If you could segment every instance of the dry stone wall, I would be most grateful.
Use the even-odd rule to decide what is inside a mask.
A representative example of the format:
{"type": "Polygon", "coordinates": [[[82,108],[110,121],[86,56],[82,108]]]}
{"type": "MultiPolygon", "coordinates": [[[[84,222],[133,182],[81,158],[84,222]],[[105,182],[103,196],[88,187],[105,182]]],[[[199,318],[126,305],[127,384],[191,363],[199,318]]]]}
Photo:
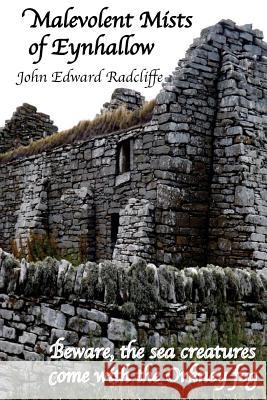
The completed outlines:
{"type": "MultiPolygon", "coordinates": [[[[47,222],[47,230],[52,233],[61,248],[67,249],[68,253],[77,251],[81,237],[81,232],[86,235],[86,228],[90,237],[87,238],[89,248],[94,247],[96,259],[111,258],[112,254],[110,230],[111,232],[111,214],[119,213],[121,208],[127,203],[127,199],[136,193],[141,192],[145,185],[139,177],[137,159],[129,180],[122,185],[116,185],[116,155],[118,138],[123,135],[116,134],[100,139],[94,139],[86,143],[82,143],[74,147],[68,146],[58,149],[51,154],[44,154],[11,164],[16,170],[15,174],[10,175],[10,164],[1,169],[3,186],[1,194],[6,200],[12,190],[13,194],[8,203],[4,200],[1,212],[5,213],[5,217],[1,218],[1,245],[5,248],[10,248],[10,238],[19,239],[22,235],[29,237],[29,227],[32,232],[39,232],[43,225],[40,218],[35,218],[39,213],[38,209],[39,199],[43,188],[42,183],[47,170],[49,176],[46,185],[46,198],[47,204],[43,203],[44,218],[47,222]],[[25,222],[20,230],[15,230],[18,217],[25,222]],[[30,204],[31,210],[29,214],[27,204],[30,204]],[[84,200],[80,197],[87,192],[84,200]],[[34,190],[30,183],[33,182],[34,190]],[[31,221],[31,227],[27,221],[31,221]]],[[[132,132],[133,139],[141,131],[138,129],[132,132]]],[[[141,153],[137,148],[135,155],[141,153]]]]}
{"type": "Polygon", "coordinates": [[[206,342],[216,339],[219,344],[218,334],[225,334],[238,322],[231,319],[232,315],[238,315],[242,345],[267,346],[267,319],[266,310],[267,280],[266,271],[254,272],[250,270],[223,268],[211,266],[198,269],[190,268],[179,270],[167,265],[156,266],[137,259],[131,266],[127,267],[117,262],[104,261],[99,264],[88,262],[75,268],[68,262],[63,260],[59,261],[50,258],[36,264],[16,261],[9,255],[1,251],[0,260],[0,358],[4,360],[38,360],[49,359],[50,345],[56,342],[57,338],[63,337],[65,346],[84,347],[109,347],[115,356],[119,356],[119,347],[133,339],[137,341],[136,345],[148,348],[166,346],[175,348],[190,343],[196,343],[205,336],[206,342]],[[229,327],[225,323],[230,317],[229,327]]]}
{"type": "Polygon", "coordinates": [[[156,217],[157,229],[158,258],[168,263],[174,262],[178,263],[183,259],[190,258],[190,254],[194,254],[195,263],[203,263],[206,258],[207,244],[207,234],[209,203],[209,196],[210,174],[212,158],[212,138],[214,121],[216,117],[217,82],[219,67],[219,56],[218,49],[207,45],[205,35],[187,53],[185,59],[180,61],[172,76],[168,78],[156,100],[155,116],[153,121],[157,121],[158,129],[161,134],[162,147],[158,149],[152,162],[161,185],[158,189],[158,208],[156,217]]]}
{"type": "Polygon", "coordinates": [[[267,181],[267,138],[266,134],[267,112],[267,45],[262,40],[262,33],[247,26],[237,29],[229,22],[226,27],[217,26],[217,33],[221,39],[223,34],[227,47],[223,44],[221,52],[221,69],[218,85],[218,110],[214,135],[213,169],[211,193],[209,260],[221,264],[236,265],[240,264],[259,267],[266,264],[267,256],[267,218],[267,203],[266,199],[267,181]]]}
{"type": "Polygon", "coordinates": [[[112,111],[122,106],[131,111],[137,110],[137,109],[141,108],[144,104],[145,99],[144,98],[140,93],[134,90],[125,88],[119,88],[115,89],[112,95],[110,102],[105,103],[103,106],[102,113],[109,111],[112,111]]]}
{"type": "Polygon", "coordinates": [[[140,200],[131,198],[128,202],[126,206],[121,210],[120,215],[118,233],[117,239],[113,255],[113,258],[119,261],[126,263],[130,262],[131,263],[136,256],[153,261],[156,259],[154,252],[155,252],[155,209],[149,201],[144,199],[140,200]]]}
{"type": "Polygon", "coordinates": [[[37,112],[37,108],[29,104],[25,103],[23,105],[17,108],[10,120],[6,121],[5,127],[0,128],[0,153],[3,153],[13,148],[17,147],[21,145],[27,145],[31,142],[50,135],[57,131],[57,127],[53,125],[53,121],[51,121],[49,116],[43,113],[37,112]]]}
{"type": "Polygon", "coordinates": [[[201,37],[195,41],[172,75],[167,81],[157,99],[156,113],[160,114],[158,118],[159,129],[166,129],[166,137],[174,156],[170,161],[178,168],[179,172],[167,178],[172,181],[172,188],[177,187],[175,220],[167,200],[162,207],[162,212],[157,215],[158,221],[162,220],[163,226],[158,228],[162,234],[159,240],[165,242],[162,246],[166,255],[166,247],[174,240],[173,231],[176,235],[176,242],[168,248],[177,255],[179,251],[184,258],[188,251],[200,256],[199,261],[205,259],[224,265],[247,265],[257,267],[266,265],[266,190],[267,186],[266,163],[266,100],[267,46],[262,40],[262,32],[252,29],[251,25],[239,26],[227,20],[203,31],[201,37]],[[166,227],[166,219],[173,221],[173,226],[166,227]],[[171,217],[165,217],[167,211],[171,217]],[[208,226],[208,235],[204,230],[208,226]]]}

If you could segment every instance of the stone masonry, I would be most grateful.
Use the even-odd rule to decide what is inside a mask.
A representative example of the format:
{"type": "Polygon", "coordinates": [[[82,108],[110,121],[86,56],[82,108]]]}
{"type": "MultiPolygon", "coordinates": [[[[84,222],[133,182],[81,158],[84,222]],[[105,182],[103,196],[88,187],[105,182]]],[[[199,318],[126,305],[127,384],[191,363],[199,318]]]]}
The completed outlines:
{"type": "Polygon", "coordinates": [[[119,356],[118,348],[135,338],[136,346],[153,347],[167,347],[182,348],[190,340],[192,344],[204,339],[206,343],[216,340],[220,343],[219,335],[224,335],[234,321],[234,327],[241,330],[240,344],[259,347],[267,345],[267,317],[266,313],[267,275],[260,270],[256,272],[246,269],[235,269],[210,266],[197,269],[193,268],[177,269],[170,266],[147,264],[141,259],[137,260],[129,267],[117,262],[105,261],[99,264],[88,262],[75,268],[67,261],[59,261],[49,258],[36,264],[16,261],[9,255],[0,250],[0,360],[48,360],[50,347],[58,338],[63,337],[65,346],[110,348],[115,357],[119,356]]]}
{"type": "MultiPolygon", "coordinates": [[[[267,141],[266,137],[267,109],[267,46],[260,31],[249,25],[239,26],[229,20],[224,20],[202,31],[200,38],[195,40],[171,76],[167,78],[157,98],[151,121],[133,127],[66,145],[26,158],[17,159],[0,165],[0,246],[9,251],[14,240],[20,243],[35,232],[42,232],[55,238],[63,254],[77,253],[83,242],[87,243],[87,259],[94,261],[112,259],[130,263],[137,254],[147,261],[159,264],[202,266],[210,262],[221,266],[263,268],[267,266],[267,141]]],[[[110,110],[126,102],[126,109],[131,102],[134,110],[142,105],[143,100],[137,92],[120,89],[115,92],[105,110],[110,110]]]]}
{"type": "Polygon", "coordinates": [[[111,98],[111,101],[104,104],[102,112],[111,111],[116,109],[121,106],[123,106],[127,109],[132,111],[142,107],[144,104],[144,97],[138,92],[131,89],[119,88],[118,88],[114,90],[114,91],[111,98]]]}
{"type": "Polygon", "coordinates": [[[50,135],[57,132],[57,127],[53,125],[53,121],[51,121],[49,116],[43,113],[37,112],[37,108],[29,104],[25,103],[23,105],[17,108],[10,120],[6,121],[5,127],[0,128],[0,153],[5,152],[15,147],[22,145],[26,145],[33,141],[50,135]]]}

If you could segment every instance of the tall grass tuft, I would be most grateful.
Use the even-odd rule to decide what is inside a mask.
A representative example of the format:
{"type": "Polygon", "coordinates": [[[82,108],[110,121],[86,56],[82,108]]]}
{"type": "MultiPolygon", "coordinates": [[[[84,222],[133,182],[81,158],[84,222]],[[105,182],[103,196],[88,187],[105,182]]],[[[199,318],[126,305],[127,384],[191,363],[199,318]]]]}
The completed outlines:
{"type": "Polygon", "coordinates": [[[33,155],[39,154],[46,151],[50,151],[55,148],[64,145],[86,140],[93,137],[125,129],[147,122],[151,119],[153,110],[156,102],[152,100],[148,102],[140,109],[133,111],[128,110],[122,106],[111,112],[106,112],[97,116],[92,120],[87,120],[79,122],[77,125],[70,129],[59,132],[45,138],[33,142],[26,146],[21,146],[15,149],[2,154],[0,154],[0,163],[8,162],[33,155]]]}

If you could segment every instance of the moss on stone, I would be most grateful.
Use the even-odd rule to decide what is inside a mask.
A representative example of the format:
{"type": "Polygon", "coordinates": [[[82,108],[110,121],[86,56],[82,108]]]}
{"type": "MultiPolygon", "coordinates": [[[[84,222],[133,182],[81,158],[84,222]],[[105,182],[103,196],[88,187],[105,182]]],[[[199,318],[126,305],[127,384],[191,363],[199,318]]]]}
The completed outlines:
{"type": "Polygon", "coordinates": [[[156,278],[152,276],[155,274],[155,270],[146,264],[145,260],[139,259],[133,263],[129,271],[129,279],[130,285],[129,289],[130,295],[130,300],[135,306],[137,314],[156,312],[154,311],[158,309],[158,297],[155,284],[156,278]]]}
{"type": "Polygon", "coordinates": [[[24,290],[24,294],[26,297],[29,296],[33,295],[33,294],[35,290],[35,282],[34,284],[35,278],[35,265],[34,263],[30,263],[28,264],[27,273],[27,281],[26,279],[24,290]]]}
{"type": "Polygon", "coordinates": [[[185,269],[185,274],[186,280],[185,291],[187,300],[191,300],[191,301],[195,302],[198,300],[196,296],[198,295],[198,290],[200,286],[201,282],[201,278],[202,278],[197,268],[191,267],[185,269]]]}
{"type": "Polygon", "coordinates": [[[192,300],[193,284],[193,278],[191,276],[187,276],[186,278],[185,285],[185,297],[187,301],[191,301],[192,300]]]}
{"type": "Polygon", "coordinates": [[[119,265],[117,271],[118,281],[119,293],[119,301],[123,303],[128,301],[129,297],[129,267],[123,265],[119,265]]]}
{"type": "Polygon", "coordinates": [[[231,268],[227,267],[226,269],[225,267],[225,273],[227,281],[227,299],[229,299],[232,301],[239,300],[240,296],[239,280],[237,275],[236,274],[231,268]]]}
{"type": "Polygon", "coordinates": [[[0,252],[0,264],[1,270],[0,283],[0,288],[3,289],[8,287],[10,280],[13,275],[13,280],[15,277],[13,271],[15,268],[19,268],[19,263],[15,260],[13,256],[7,253],[2,252],[1,254],[0,252]]]}
{"type": "Polygon", "coordinates": [[[184,271],[175,271],[174,276],[174,281],[176,297],[177,301],[182,303],[184,302],[186,298],[185,291],[185,283],[186,279],[185,276],[184,271]]]}
{"type": "Polygon", "coordinates": [[[104,291],[104,302],[108,304],[116,304],[117,302],[118,288],[118,283],[117,268],[115,264],[109,261],[106,261],[100,264],[100,272],[99,276],[103,283],[104,291]]]}
{"type": "Polygon", "coordinates": [[[206,303],[207,299],[208,301],[216,296],[216,282],[211,269],[207,267],[203,267],[201,270],[203,274],[204,282],[204,299],[203,299],[206,303]]]}
{"type": "Polygon", "coordinates": [[[263,287],[265,292],[267,293],[267,276],[265,276],[262,274],[260,274],[261,279],[263,287]]]}
{"type": "Polygon", "coordinates": [[[168,265],[160,265],[158,270],[159,282],[159,289],[160,287],[159,293],[162,299],[166,301],[175,302],[175,292],[174,275],[176,271],[177,270],[173,267],[168,265]]]}
{"type": "Polygon", "coordinates": [[[72,264],[70,264],[66,272],[64,281],[63,285],[64,285],[63,291],[63,295],[66,297],[69,297],[74,291],[74,287],[76,274],[76,270],[72,264]]]}
{"type": "Polygon", "coordinates": [[[219,267],[213,267],[213,275],[215,280],[216,286],[216,297],[222,301],[226,301],[226,276],[223,269],[219,267]]]}
{"type": "Polygon", "coordinates": [[[126,302],[120,307],[120,311],[122,315],[122,317],[127,319],[131,319],[137,316],[137,311],[134,303],[132,302],[126,302]]]}
{"type": "Polygon", "coordinates": [[[252,287],[253,299],[258,300],[259,300],[262,298],[264,291],[264,286],[262,280],[253,270],[251,273],[251,281],[252,287]]]}
{"type": "Polygon", "coordinates": [[[44,261],[45,265],[44,265],[42,281],[42,293],[46,296],[55,296],[57,292],[57,285],[58,265],[58,261],[53,258],[49,257],[47,257],[44,261]]]}
{"type": "Polygon", "coordinates": [[[87,262],[85,265],[82,279],[81,280],[81,297],[92,300],[96,298],[96,289],[98,281],[99,270],[99,266],[96,264],[91,262],[87,262]]]}

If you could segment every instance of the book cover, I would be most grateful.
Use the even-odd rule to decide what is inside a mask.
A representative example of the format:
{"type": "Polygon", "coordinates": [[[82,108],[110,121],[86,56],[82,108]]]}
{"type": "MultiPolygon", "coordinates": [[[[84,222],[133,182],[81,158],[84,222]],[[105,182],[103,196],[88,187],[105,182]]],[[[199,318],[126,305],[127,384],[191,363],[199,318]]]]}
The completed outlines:
{"type": "Polygon", "coordinates": [[[0,72],[1,101],[0,135],[0,398],[7,399],[152,399],[190,398],[199,399],[266,399],[267,275],[267,83],[266,3],[260,0],[250,4],[226,1],[220,4],[210,1],[137,1],[133,3],[104,0],[95,2],[13,0],[0,6],[0,39],[2,54],[0,72]]]}

